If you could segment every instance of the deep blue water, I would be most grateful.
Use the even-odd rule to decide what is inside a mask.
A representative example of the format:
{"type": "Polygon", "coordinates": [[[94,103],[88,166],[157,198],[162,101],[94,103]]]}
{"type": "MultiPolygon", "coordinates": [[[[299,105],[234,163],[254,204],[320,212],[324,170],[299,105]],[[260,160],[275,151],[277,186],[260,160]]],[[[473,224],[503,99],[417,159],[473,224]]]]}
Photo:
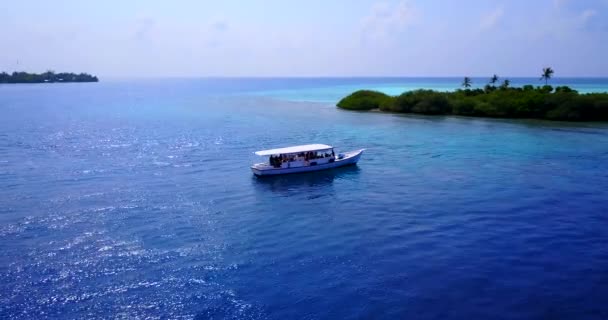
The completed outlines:
{"type": "MultiPolygon", "coordinates": [[[[336,99],[355,88],[370,87],[392,92],[415,87],[447,88],[458,84],[460,79],[190,79],[118,81],[84,84],[0,85],[0,318],[32,319],[59,318],[322,319],[608,319],[608,123],[565,123],[544,121],[412,116],[341,111],[334,107],[336,99]],[[260,160],[252,154],[255,150],[305,143],[329,143],[341,150],[367,148],[358,166],[332,171],[267,179],[253,178],[248,165],[260,160]]],[[[555,79],[583,91],[607,91],[608,79],[555,79]]]]}

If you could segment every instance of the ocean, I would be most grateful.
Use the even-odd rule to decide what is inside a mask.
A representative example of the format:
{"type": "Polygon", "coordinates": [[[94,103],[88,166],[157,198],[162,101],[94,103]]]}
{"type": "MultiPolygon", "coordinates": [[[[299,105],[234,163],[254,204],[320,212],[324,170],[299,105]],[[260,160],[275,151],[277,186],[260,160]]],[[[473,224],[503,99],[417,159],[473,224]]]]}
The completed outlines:
{"type": "MultiPolygon", "coordinates": [[[[460,78],[219,78],[193,79],[108,80],[97,83],[0,85],[0,318],[5,319],[140,319],[608,319],[608,123],[576,123],[354,112],[336,109],[337,100],[356,89],[371,88],[393,94],[417,88],[453,90],[460,85],[460,78]],[[248,166],[263,160],[252,153],[257,150],[309,143],[327,143],[342,151],[366,148],[359,165],[330,171],[262,179],[253,176],[248,166]]],[[[567,84],[582,92],[608,92],[608,79],[551,79],[552,86],[567,84]]],[[[537,79],[512,78],[512,85],[543,84],[537,79]]],[[[486,80],[473,78],[474,85],[483,86],[486,80]]]]}

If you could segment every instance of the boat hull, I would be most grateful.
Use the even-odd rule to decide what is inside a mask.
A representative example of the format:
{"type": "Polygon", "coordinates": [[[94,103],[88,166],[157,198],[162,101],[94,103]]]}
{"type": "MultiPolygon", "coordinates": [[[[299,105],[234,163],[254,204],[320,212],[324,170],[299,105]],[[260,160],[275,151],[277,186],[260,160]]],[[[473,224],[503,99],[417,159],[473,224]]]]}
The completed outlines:
{"type": "Polygon", "coordinates": [[[345,153],[343,159],[337,159],[332,162],[323,164],[288,168],[264,168],[256,167],[255,165],[251,167],[252,172],[257,176],[264,176],[281,175],[288,174],[309,172],[325,170],[356,164],[359,160],[364,150],[365,149],[361,149],[361,150],[345,153]]]}

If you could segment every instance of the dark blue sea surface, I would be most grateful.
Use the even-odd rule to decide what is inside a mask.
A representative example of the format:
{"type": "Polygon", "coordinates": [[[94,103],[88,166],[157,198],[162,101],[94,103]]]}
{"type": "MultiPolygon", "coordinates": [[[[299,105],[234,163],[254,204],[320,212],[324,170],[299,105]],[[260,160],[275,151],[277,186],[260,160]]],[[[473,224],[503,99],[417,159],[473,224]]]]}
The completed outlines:
{"type": "MultiPolygon", "coordinates": [[[[441,88],[459,84],[460,79],[200,79],[124,80],[78,84],[0,85],[0,319],[77,318],[256,319],[608,319],[608,123],[573,123],[349,112],[335,109],[335,100],[352,89],[364,87],[403,89],[415,87],[441,88]],[[358,166],[329,171],[264,179],[254,178],[248,166],[262,160],[252,153],[257,150],[307,143],[328,143],[342,151],[367,148],[358,166]]],[[[585,91],[606,91],[608,79],[556,79],[585,91]]]]}

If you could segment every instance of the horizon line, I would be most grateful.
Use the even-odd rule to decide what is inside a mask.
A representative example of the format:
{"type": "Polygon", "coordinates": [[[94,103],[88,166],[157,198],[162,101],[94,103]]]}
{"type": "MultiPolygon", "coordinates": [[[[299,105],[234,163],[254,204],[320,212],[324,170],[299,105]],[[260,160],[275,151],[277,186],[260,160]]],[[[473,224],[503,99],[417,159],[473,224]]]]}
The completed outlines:
{"type": "MultiPolygon", "coordinates": [[[[345,76],[317,75],[262,75],[258,76],[250,75],[230,75],[220,76],[216,75],[204,76],[177,76],[173,75],[153,76],[143,76],[109,75],[105,76],[101,76],[108,79],[193,79],[300,79],[357,79],[390,78],[396,79],[413,78],[428,78],[445,79],[447,78],[460,79],[464,77],[477,78],[491,78],[492,75],[476,76],[464,75],[460,76],[456,75],[446,76],[395,76],[367,75],[345,76]]],[[[596,76],[580,76],[567,75],[565,76],[555,76],[550,79],[568,79],[581,78],[608,79],[608,75],[596,76]]],[[[502,76],[498,75],[501,79],[510,78],[540,78],[540,75],[512,75],[502,76]]]]}
{"type": "MultiPolygon", "coordinates": [[[[233,79],[237,78],[244,79],[250,78],[255,79],[299,78],[333,79],[364,78],[393,78],[397,79],[410,78],[461,78],[465,77],[476,78],[490,78],[495,74],[483,75],[393,75],[105,75],[88,71],[52,71],[55,73],[76,73],[74,74],[86,73],[95,76],[113,79],[151,79],[170,78],[193,79],[233,79]]],[[[608,74],[604,75],[573,75],[553,76],[552,79],[585,78],[608,78],[608,74]]],[[[501,78],[540,78],[540,75],[509,75],[503,76],[496,74],[501,78]]],[[[40,72],[20,70],[6,71],[0,70],[0,73],[6,73],[10,75],[14,72],[23,72],[35,74],[42,74],[52,69],[40,72]]]]}

